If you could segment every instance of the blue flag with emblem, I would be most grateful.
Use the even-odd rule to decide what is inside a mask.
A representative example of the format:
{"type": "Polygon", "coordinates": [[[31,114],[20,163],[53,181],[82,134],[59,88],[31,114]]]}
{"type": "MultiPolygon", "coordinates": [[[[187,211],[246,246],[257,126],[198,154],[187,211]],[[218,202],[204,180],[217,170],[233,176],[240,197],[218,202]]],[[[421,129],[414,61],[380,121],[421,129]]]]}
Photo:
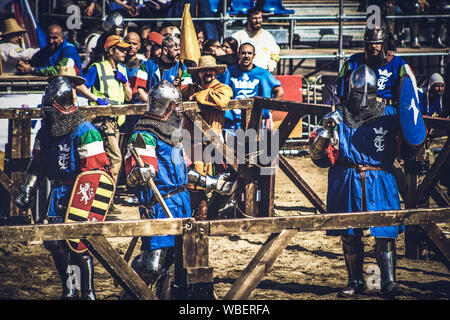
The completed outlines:
{"type": "Polygon", "coordinates": [[[405,141],[412,147],[419,147],[424,141],[426,137],[426,128],[422,116],[416,88],[409,75],[405,74],[402,78],[400,84],[398,110],[400,126],[405,141]]]}

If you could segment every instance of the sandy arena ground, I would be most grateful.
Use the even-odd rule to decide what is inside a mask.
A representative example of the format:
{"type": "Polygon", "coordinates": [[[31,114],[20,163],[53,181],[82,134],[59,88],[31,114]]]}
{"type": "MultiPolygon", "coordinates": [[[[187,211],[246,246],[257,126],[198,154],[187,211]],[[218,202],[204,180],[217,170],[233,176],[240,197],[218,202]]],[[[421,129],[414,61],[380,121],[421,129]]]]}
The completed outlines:
{"type": "MultiPolygon", "coordinates": [[[[339,238],[325,236],[324,232],[299,232],[290,245],[285,249],[272,268],[250,297],[253,300],[335,300],[339,289],[345,285],[347,280],[346,270],[339,238]]],[[[41,243],[12,243],[0,245],[0,299],[39,300],[59,299],[61,293],[60,280],[49,253],[41,243]]],[[[438,260],[432,251],[427,260],[413,260],[405,258],[403,234],[397,243],[398,253],[397,281],[405,287],[405,294],[398,298],[404,300],[448,300],[450,296],[450,271],[438,260]]],[[[216,296],[222,298],[267,238],[269,235],[241,235],[220,238],[214,237],[210,239],[210,264],[214,269],[214,285],[216,296]]],[[[312,214],[312,206],[279,169],[276,177],[275,200],[275,215],[289,215],[312,214]]],[[[309,157],[289,157],[289,161],[322,199],[325,200],[326,190],[326,169],[321,169],[313,165],[309,157]]],[[[99,262],[95,259],[95,284],[98,300],[116,300],[122,289],[114,287],[112,278],[99,262]]],[[[366,255],[364,263],[366,271],[376,265],[374,253],[374,239],[368,234],[364,239],[366,255]]],[[[113,217],[122,220],[138,218],[137,209],[124,204],[119,206],[123,212],[113,217]]],[[[129,238],[110,239],[114,247],[123,255],[128,245],[129,238]]],[[[359,295],[357,299],[372,300],[382,299],[377,290],[370,290],[363,294],[359,295]]],[[[449,224],[441,225],[444,231],[449,232],[449,224]]],[[[136,248],[134,255],[139,254],[136,248]]]]}

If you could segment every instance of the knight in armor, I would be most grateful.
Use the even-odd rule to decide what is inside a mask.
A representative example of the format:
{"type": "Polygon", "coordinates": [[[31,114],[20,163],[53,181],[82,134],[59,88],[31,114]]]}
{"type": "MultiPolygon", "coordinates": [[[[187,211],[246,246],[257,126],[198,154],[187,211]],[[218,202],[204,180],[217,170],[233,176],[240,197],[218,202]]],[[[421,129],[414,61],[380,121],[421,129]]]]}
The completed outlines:
{"type": "Polygon", "coordinates": [[[393,54],[392,52],[388,51],[387,42],[388,35],[385,29],[380,27],[376,27],[372,29],[367,28],[364,35],[364,52],[354,54],[345,61],[339,73],[337,85],[337,93],[338,97],[342,102],[347,99],[346,95],[349,91],[347,86],[349,83],[348,79],[352,71],[364,64],[370,67],[375,73],[377,78],[376,87],[378,96],[384,99],[387,105],[391,105],[395,102],[393,100],[400,78],[406,74],[409,76],[415,85],[416,82],[414,74],[411,68],[404,59],[393,54]]]}
{"type": "MultiPolygon", "coordinates": [[[[368,65],[359,65],[350,75],[345,99],[336,107],[336,111],[325,115],[322,126],[312,132],[310,136],[310,155],[314,163],[320,167],[329,167],[328,176],[327,209],[329,213],[356,212],[388,210],[400,210],[400,203],[396,181],[390,171],[397,153],[396,143],[402,138],[397,109],[378,96],[377,75],[368,65]]],[[[404,230],[403,226],[370,227],[370,232],[375,238],[375,250],[376,260],[381,272],[381,290],[384,297],[391,298],[402,292],[396,281],[396,237],[404,230]]],[[[348,285],[339,292],[339,297],[350,297],[362,292],[366,288],[363,267],[364,254],[363,229],[348,229],[346,230],[328,230],[327,235],[342,237],[343,251],[348,274],[348,285]]],[[[408,157],[416,151],[408,144],[402,143],[400,156],[408,157]]],[[[416,130],[425,130],[424,126],[416,130]]]]}
{"type": "MultiPolygon", "coordinates": [[[[21,192],[15,200],[16,205],[25,210],[30,208],[40,180],[46,177],[51,181],[51,190],[48,202],[47,216],[42,223],[60,223],[64,222],[74,183],[78,175],[82,172],[92,170],[109,170],[109,162],[104,150],[101,136],[97,129],[86,119],[75,103],[76,94],[73,88],[85,80],[79,76],[55,76],[49,78],[49,84],[44,93],[41,110],[43,122],[41,128],[37,134],[32,152],[32,159],[28,168],[28,173],[25,185],[21,185],[21,192]]],[[[44,241],[44,246],[50,251],[56,267],[62,281],[62,299],[80,299],[94,300],[96,297],[93,284],[94,272],[92,258],[88,252],[76,253],[69,248],[65,240],[58,241],[44,241]],[[80,290],[73,284],[72,277],[79,274],[70,275],[79,268],[80,272],[80,290]]]]}
{"type": "MultiPolygon", "coordinates": [[[[134,131],[128,143],[132,144],[140,133],[145,141],[145,149],[141,148],[136,149],[145,164],[144,168],[136,166],[134,158],[128,150],[125,160],[128,186],[133,187],[140,204],[139,210],[142,218],[160,219],[166,217],[161,205],[156,199],[153,192],[148,183],[152,179],[174,218],[186,218],[191,217],[191,207],[189,191],[185,188],[188,183],[193,183],[211,190],[222,190],[229,186],[224,177],[220,176],[215,177],[203,176],[194,171],[188,172],[182,143],[181,128],[182,115],[177,111],[177,107],[182,103],[181,91],[165,79],[152,87],[149,92],[147,110],[135,126],[134,131]]],[[[140,276],[148,285],[160,279],[166,279],[170,277],[169,271],[174,259],[174,236],[155,236],[151,237],[142,237],[141,253],[132,261],[132,266],[140,276]]],[[[167,298],[162,289],[158,289],[156,294],[163,298],[167,298]]]]}

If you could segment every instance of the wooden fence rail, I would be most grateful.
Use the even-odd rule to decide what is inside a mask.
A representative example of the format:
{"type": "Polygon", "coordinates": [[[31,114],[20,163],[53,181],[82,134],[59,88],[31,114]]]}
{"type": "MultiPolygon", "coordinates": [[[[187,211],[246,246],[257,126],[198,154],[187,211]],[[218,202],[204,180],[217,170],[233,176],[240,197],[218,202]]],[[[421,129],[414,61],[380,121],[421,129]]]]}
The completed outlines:
{"type": "Polygon", "coordinates": [[[276,259],[297,233],[333,229],[356,228],[364,228],[387,225],[421,225],[430,237],[441,244],[441,249],[446,259],[450,261],[450,248],[449,241],[435,224],[450,221],[450,207],[432,209],[418,209],[354,213],[344,213],[296,216],[197,221],[192,218],[180,219],[139,220],[121,221],[108,221],[100,223],[79,223],[15,226],[0,227],[0,242],[59,240],[78,238],[84,239],[90,251],[100,262],[116,281],[133,297],[139,299],[156,299],[155,295],[143,282],[125,260],[113,247],[106,238],[143,236],[176,235],[175,291],[174,297],[180,299],[213,299],[213,269],[209,265],[209,236],[226,236],[249,233],[254,234],[268,233],[272,234],[223,299],[247,299],[262,279],[269,271],[276,259]]]}

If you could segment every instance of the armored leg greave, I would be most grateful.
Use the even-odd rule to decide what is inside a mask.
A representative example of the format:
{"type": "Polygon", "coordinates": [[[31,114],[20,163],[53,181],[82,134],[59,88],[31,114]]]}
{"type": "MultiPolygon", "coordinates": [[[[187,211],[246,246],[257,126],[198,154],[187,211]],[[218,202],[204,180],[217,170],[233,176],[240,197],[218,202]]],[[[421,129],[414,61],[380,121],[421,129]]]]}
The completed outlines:
{"type": "Polygon", "coordinates": [[[66,245],[65,241],[45,241],[44,244],[46,248],[50,251],[55,264],[57,270],[60,276],[62,283],[62,291],[61,299],[65,300],[68,299],[78,299],[78,291],[76,288],[75,276],[73,279],[69,269],[71,254],[70,249],[66,245]]]}
{"type": "Polygon", "coordinates": [[[364,246],[361,237],[357,236],[350,235],[342,237],[343,249],[344,257],[347,269],[349,281],[347,286],[339,292],[339,297],[346,297],[353,296],[358,293],[363,291],[365,288],[365,284],[363,272],[364,246]]]}
{"type": "Polygon", "coordinates": [[[396,271],[396,246],[395,239],[389,238],[375,238],[375,244],[376,242],[375,250],[377,263],[380,269],[381,277],[381,288],[383,295],[389,298],[393,297],[396,295],[400,294],[400,289],[396,282],[395,269],[396,271]]]}
{"type": "MultiPolygon", "coordinates": [[[[174,252],[168,248],[161,248],[163,249],[149,250],[143,250],[140,255],[135,257],[132,262],[131,266],[143,281],[148,285],[152,285],[161,278],[164,273],[170,266],[174,261],[168,257],[174,252]]],[[[127,300],[131,298],[126,292],[122,292],[120,299],[123,300],[127,300]]],[[[157,295],[158,293],[158,287],[157,289],[157,295]]]]}
{"type": "Polygon", "coordinates": [[[80,282],[81,290],[81,299],[86,300],[96,300],[96,297],[94,287],[94,271],[93,260],[89,253],[85,253],[81,254],[79,264],[81,276],[80,282]]]}

